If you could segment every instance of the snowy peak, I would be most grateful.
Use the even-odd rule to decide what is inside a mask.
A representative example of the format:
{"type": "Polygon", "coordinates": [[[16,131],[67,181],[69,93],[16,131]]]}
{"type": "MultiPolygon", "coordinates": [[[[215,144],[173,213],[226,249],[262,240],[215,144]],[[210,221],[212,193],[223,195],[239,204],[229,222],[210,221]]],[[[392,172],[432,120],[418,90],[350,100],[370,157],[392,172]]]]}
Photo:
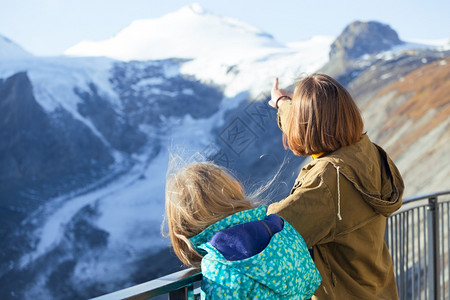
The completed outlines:
{"type": "Polygon", "coordinates": [[[246,23],[239,20],[228,17],[220,16],[209,11],[203,8],[200,4],[196,3],[191,4],[183,7],[178,11],[173,14],[177,15],[177,16],[185,14],[192,14],[200,16],[200,15],[209,16],[215,18],[221,19],[224,26],[228,26],[233,27],[238,30],[259,36],[263,36],[273,40],[273,36],[265,32],[256,27],[246,23]]]}
{"type": "Polygon", "coordinates": [[[253,26],[234,19],[217,15],[204,10],[199,4],[194,3],[160,18],[139,20],[132,23],[113,37],[102,41],[84,41],[66,50],[65,54],[73,56],[105,56],[127,61],[132,60],[162,59],[175,57],[184,58],[213,57],[222,57],[225,61],[229,58],[243,58],[261,51],[261,48],[284,47],[274,40],[272,36],[253,26]]]}
{"type": "Polygon", "coordinates": [[[0,59],[20,59],[33,57],[33,55],[25,50],[17,44],[12,41],[4,36],[0,35],[0,59]]]}
{"type": "Polygon", "coordinates": [[[337,57],[347,57],[345,58],[355,59],[363,55],[376,53],[388,50],[395,46],[403,43],[399,38],[397,32],[388,25],[373,21],[366,22],[356,21],[347,26],[331,46],[330,53],[330,59],[337,57]]]}
{"type": "Polygon", "coordinates": [[[190,10],[194,13],[199,15],[207,13],[207,12],[199,3],[195,2],[193,3],[188,5],[182,8],[182,10],[190,10]]]}

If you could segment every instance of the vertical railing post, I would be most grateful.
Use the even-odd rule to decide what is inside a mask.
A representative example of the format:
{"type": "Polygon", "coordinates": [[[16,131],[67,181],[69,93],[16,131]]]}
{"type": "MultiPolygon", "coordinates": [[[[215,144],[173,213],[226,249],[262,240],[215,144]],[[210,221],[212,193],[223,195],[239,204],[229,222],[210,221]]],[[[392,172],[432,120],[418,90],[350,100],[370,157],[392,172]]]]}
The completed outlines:
{"type": "Polygon", "coordinates": [[[193,296],[193,291],[194,287],[193,284],[192,284],[177,290],[169,292],[169,300],[187,300],[192,298],[193,296]]]}
{"type": "Polygon", "coordinates": [[[439,208],[437,204],[437,197],[432,197],[428,199],[428,233],[429,242],[428,240],[428,251],[428,274],[429,296],[429,300],[439,300],[440,288],[440,274],[439,270],[440,266],[439,245],[439,219],[438,211],[439,213],[439,208]]]}

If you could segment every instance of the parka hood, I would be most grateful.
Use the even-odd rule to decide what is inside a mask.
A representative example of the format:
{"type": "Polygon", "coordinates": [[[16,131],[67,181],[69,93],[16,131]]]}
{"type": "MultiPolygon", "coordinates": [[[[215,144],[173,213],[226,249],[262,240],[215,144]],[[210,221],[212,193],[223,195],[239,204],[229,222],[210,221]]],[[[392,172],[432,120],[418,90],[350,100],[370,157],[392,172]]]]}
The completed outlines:
{"type": "Polygon", "coordinates": [[[322,157],[317,160],[325,160],[333,164],[334,168],[338,168],[339,172],[349,180],[362,195],[363,199],[377,212],[387,217],[400,208],[402,204],[401,198],[403,193],[404,187],[403,180],[399,171],[393,162],[384,150],[376,144],[372,143],[365,133],[359,142],[350,146],[343,147],[329,154],[322,157]]]}

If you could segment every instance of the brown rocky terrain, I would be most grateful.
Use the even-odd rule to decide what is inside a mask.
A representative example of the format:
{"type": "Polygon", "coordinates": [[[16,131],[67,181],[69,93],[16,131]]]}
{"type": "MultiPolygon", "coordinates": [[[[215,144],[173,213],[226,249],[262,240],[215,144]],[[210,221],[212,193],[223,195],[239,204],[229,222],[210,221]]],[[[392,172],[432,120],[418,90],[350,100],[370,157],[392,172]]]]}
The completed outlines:
{"type": "Polygon", "coordinates": [[[366,128],[373,141],[385,147],[397,164],[404,177],[406,187],[405,196],[410,196],[450,189],[450,128],[450,59],[447,55],[445,59],[437,60],[413,71],[382,89],[366,103],[362,107],[366,128]]]}

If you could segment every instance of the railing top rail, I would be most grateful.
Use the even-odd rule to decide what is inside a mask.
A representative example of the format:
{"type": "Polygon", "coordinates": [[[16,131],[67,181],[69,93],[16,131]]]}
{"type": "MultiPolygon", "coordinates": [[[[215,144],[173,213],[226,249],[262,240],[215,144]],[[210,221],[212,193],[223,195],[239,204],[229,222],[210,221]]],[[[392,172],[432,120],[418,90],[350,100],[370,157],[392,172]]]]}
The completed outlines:
{"type": "Polygon", "coordinates": [[[184,270],[137,285],[91,299],[92,300],[102,300],[125,299],[146,299],[168,293],[177,290],[201,280],[202,278],[202,272],[198,269],[191,268],[184,270]]]}
{"type": "Polygon", "coordinates": [[[421,195],[410,197],[403,199],[403,204],[405,204],[420,200],[427,199],[444,195],[450,194],[450,190],[445,190],[447,191],[444,191],[432,193],[421,195]]]}
{"type": "Polygon", "coordinates": [[[434,198],[436,198],[439,202],[443,201],[437,197],[444,195],[450,195],[450,190],[446,190],[448,191],[444,191],[426,194],[411,197],[405,198],[403,199],[401,208],[392,215],[392,216],[403,213],[408,211],[413,210],[419,207],[424,207],[429,206],[429,199],[434,198]]]}

